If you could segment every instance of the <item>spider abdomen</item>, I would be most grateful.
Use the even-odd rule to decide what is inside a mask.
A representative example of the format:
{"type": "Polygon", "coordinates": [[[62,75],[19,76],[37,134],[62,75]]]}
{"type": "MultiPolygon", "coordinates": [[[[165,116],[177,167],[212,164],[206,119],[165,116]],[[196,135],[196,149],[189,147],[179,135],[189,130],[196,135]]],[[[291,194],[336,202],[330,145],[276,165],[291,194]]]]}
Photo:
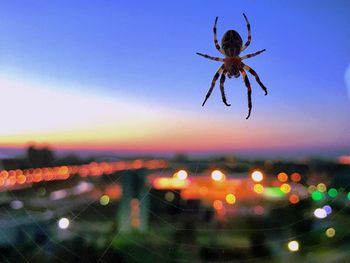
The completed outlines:
{"type": "Polygon", "coordinates": [[[226,32],[222,38],[221,43],[221,47],[224,52],[226,56],[230,57],[234,57],[239,55],[241,49],[243,44],[242,39],[238,32],[237,32],[234,30],[230,30],[226,32]]]}

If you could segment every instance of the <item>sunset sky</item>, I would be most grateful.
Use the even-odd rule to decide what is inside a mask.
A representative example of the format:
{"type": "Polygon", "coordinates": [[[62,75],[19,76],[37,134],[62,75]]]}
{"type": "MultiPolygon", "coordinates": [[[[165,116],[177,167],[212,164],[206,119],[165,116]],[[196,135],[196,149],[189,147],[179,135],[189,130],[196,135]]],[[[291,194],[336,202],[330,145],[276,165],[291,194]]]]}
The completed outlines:
{"type": "Polygon", "coordinates": [[[23,147],[33,142],[50,145],[56,149],[91,150],[113,150],[122,152],[165,153],[177,152],[254,153],[343,153],[350,149],[350,102],[350,1],[331,1],[138,1],[0,1],[0,110],[1,114],[0,149],[23,147]],[[242,79],[227,79],[225,86],[227,98],[232,105],[227,108],[221,101],[221,96],[217,85],[205,106],[201,106],[213,76],[220,64],[197,56],[198,52],[221,57],[214,45],[212,29],[215,17],[219,15],[218,36],[220,40],[225,30],[236,29],[245,41],[248,34],[242,12],[247,15],[252,27],[252,43],[243,54],[251,53],[266,48],[266,52],[245,62],[258,72],[270,93],[267,97],[251,76],[253,107],[250,119],[245,119],[248,111],[246,89],[242,79]],[[346,81],[349,89],[347,94],[346,81]]]}

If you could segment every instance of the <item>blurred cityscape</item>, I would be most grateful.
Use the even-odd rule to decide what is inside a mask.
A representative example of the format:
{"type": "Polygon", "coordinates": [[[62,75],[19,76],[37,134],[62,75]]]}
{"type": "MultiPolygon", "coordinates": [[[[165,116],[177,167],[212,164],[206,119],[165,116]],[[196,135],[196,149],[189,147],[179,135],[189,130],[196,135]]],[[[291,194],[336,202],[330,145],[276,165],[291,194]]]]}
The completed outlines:
{"type": "Polygon", "coordinates": [[[31,146],[23,157],[2,159],[0,163],[0,262],[296,262],[300,260],[307,262],[347,262],[350,257],[350,175],[350,155],[332,159],[278,160],[256,160],[231,156],[217,156],[210,158],[202,158],[180,155],[170,158],[157,159],[144,157],[136,158],[98,157],[84,158],[72,155],[57,157],[50,149],[31,146]]]}

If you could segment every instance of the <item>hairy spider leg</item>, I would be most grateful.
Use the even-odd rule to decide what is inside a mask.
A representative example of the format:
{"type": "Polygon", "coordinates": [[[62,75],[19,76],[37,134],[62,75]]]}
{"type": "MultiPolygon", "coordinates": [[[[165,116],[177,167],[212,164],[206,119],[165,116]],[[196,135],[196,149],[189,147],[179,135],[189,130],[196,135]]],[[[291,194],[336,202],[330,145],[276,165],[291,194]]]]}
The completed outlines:
{"type": "Polygon", "coordinates": [[[227,103],[226,97],[224,89],[225,75],[228,72],[225,70],[224,69],[221,75],[220,82],[220,89],[222,97],[222,99],[223,103],[227,106],[231,106],[231,104],[227,103]]]}
{"type": "Polygon", "coordinates": [[[210,56],[205,54],[199,53],[197,52],[196,54],[204,57],[208,59],[211,59],[212,60],[224,62],[224,59],[210,56]]]}
{"type": "Polygon", "coordinates": [[[243,68],[240,68],[241,73],[244,80],[245,84],[247,88],[248,102],[248,110],[249,108],[248,116],[246,118],[247,120],[250,116],[252,107],[251,92],[252,92],[250,82],[246,73],[243,68]]]}
{"type": "Polygon", "coordinates": [[[241,61],[242,60],[253,57],[260,54],[265,51],[267,50],[265,49],[258,51],[254,53],[245,55],[246,56],[241,57],[241,61]]]}
{"type": "Polygon", "coordinates": [[[224,65],[222,65],[218,70],[214,76],[213,79],[211,83],[210,89],[209,89],[207,94],[206,95],[205,99],[202,105],[203,107],[204,105],[205,104],[207,100],[210,96],[212,92],[216,82],[220,75],[223,70],[224,65]]]}
{"type": "Polygon", "coordinates": [[[241,52],[246,49],[249,45],[251,41],[251,31],[250,24],[245,14],[243,12],[243,15],[247,24],[248,34],[248,39],[247,41],[241,49],[241,52]]]}
{"type": "Polygon", "coordinates": [[[248,72],[249,70],[249,73],[253,75],[258,83],[265,92],[265,95],[269,94],[268,93],[268,92],[265,86],[264,85],[261,81],[258,75],[253,69],[246,65],[242,63],[244,70],[245,68],[248,72]]]}
{"type": "Polygon", "coordinates": [[[214,42],[215,46],[219,51],[220,53],[224,54],[224,52],[222,51],[217,39],[217,31],[216,29],[218,18],[217,16],[214,23],[213,31],[214,33],[214,42]]]}

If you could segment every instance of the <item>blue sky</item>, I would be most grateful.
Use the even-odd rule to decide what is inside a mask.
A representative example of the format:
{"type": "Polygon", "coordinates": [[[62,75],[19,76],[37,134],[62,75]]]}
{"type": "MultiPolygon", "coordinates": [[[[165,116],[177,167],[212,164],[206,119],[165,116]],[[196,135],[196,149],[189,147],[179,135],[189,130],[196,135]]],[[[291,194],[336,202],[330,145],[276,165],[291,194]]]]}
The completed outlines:
{"type": "MultiPolygon", "coordinates": [[[[188,119],[184,127],[168,128],[174,131],[178,143],[186,143],[201,130],[191,131],[186,125],[197,125],[203,127],[221,126],[214,134],[219,134],[232,143],[226,147],[224,140],[217,138],[217,149],[235,149],[234,141],[242,134],[239,140],[244,141],[248,148],[255,148],[247,142],[264,126],[264,136],[259,139],[267,141],[265,145],[257,145],[257,149],[267,149],[271,139],[279,138],[280,148],[306,147],[333,148],[350,148],[350,129],[347,119],[350,113],[349,102],[344,81],[344,74],[350,62],[350,1],[342,1],[148,1],[1,1],[0,6],[0,76],[7,81],[21,82],[24,90],[27,86],[39,86],[44,89],[65,92],[72,89],[76,94],[121,99],[131,108],[135,105],[167,112],[154,121],[159,125],[170,127],[169,120],[188,119]],[[250,77],[253,88],[253,109],[251,118],[246,122],[247,106],[246,89],[241,79],[226,80],[227,99],[233,105],[227,109],[222,103],[217,87],[203,109],[201,105],[219,63],[196,56],[195,51],[215,56],[220,56],[213,44],[212,28],[215,16],[219,16],[218,27],[219,40],[227,29],[236,29],[245,41],[247,34],[242,12],[246,12],[252,28],[252,43],[244,54],[267,48],[266,52],[245,62],[256,70],[269,90],[269,95],[265,97],[254,79],[250,77]],[[283,138],[294,137],[290,144],[283,142],[283,138]],[[240,130],[237,134],[232,130],[240,130]]],[[[42,130],[31,133],[26,137],[21,136],[27,131],[24,126],[20,139],[12,140],[11,130],[0,134],[0,144],[14,144],[31,140],[41,141],[42,130]]],[[[167,146],[163,141],[152,140],[152,144],[167,146]]],[[[134,116],[135,129],[143,127],[134,116]]],[[[55,144],[45,135],[43,141],[55,144]]],[[[70,126],[62,134],[69,134],[70,126]]],[[[106,137],[119,143],[117,138],[106,137]]],[[[240,143],[239,149],[245,148],[240,143]]]]}

